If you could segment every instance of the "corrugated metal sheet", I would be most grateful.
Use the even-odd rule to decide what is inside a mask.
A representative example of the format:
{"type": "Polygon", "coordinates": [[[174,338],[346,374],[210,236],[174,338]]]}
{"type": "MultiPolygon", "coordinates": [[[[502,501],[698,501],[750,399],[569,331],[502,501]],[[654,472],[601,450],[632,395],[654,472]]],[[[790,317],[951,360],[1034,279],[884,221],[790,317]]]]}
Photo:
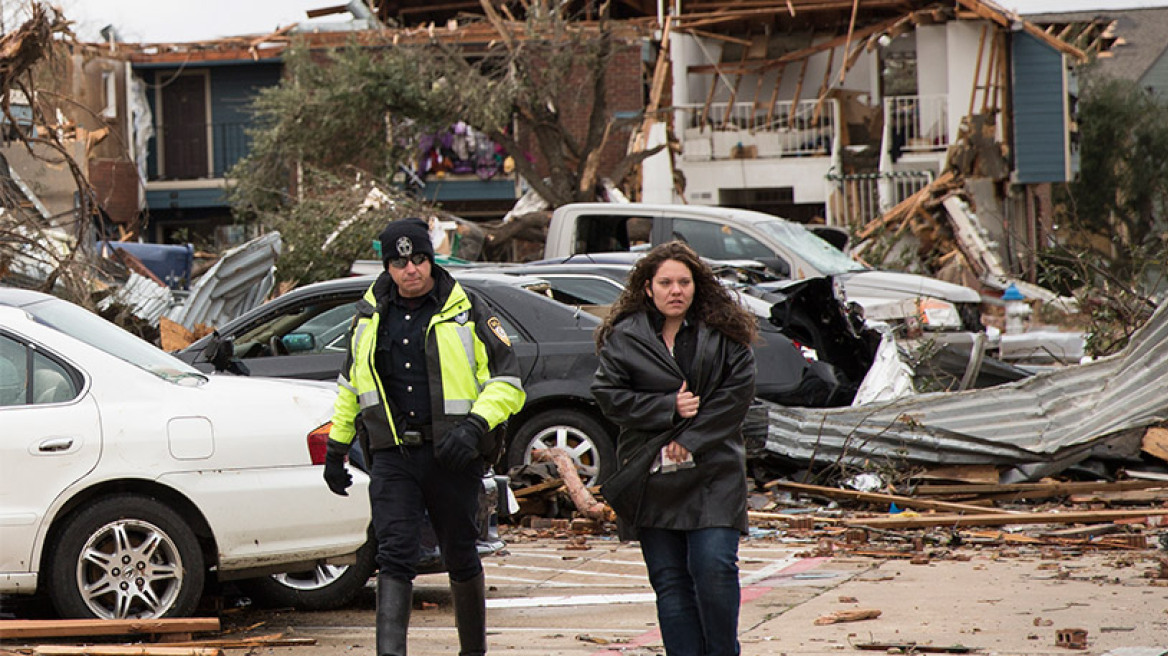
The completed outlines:
{"type": "Polygon", "coordinates": [[[271,232],[224,253],[218,262],[196,281],[185,304],[177,307],[168,314],[169,318],[189,329],[198,324],[213,326],[221,325],[263,302],[274,285],[274,264],[282,249],[282,240],[278,232],[271,232]]]}
{"type": "Polygon", "coordinates": [[[116,303],[130,308],[131,313],[137,317],[156,324],[171,306],[173,301],[171,289],[135,272],[131,272],[129,279],[112,294],[101,301],[98,306],[103,310],[116,303]]]}
{"type": "Polygon", "coordinates": [[[838,463],[859,467],[876,460],[925,465],[983,464],[1013,465],[1003,476],[1003,482],[1038,479],[1094,455],[1130,457],[1138,454],[1143,428],[1168,419],[1168,308],[1161,306],[1124,351],[1104,359],[1045,372],[1015,383],[961,392],[935,393],[847,408],[813,409],[766,404],[768,419],[766,450],[801,462],[838,463]]]}

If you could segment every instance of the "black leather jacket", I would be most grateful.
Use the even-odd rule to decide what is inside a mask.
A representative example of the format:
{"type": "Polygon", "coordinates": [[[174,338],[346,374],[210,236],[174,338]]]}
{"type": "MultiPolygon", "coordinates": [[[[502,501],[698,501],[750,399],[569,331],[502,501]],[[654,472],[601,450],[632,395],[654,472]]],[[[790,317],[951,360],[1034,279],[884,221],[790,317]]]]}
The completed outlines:
{"type": "Polygon", "coordinates": [[[654,328],[649,317],[643,311],[618,321],[601,350],[599,366],[592,385],[593,396],[607,417],[621,428],[618,443],[619,471],[603,484],[602,492],[622,521],[622,537],[631,537],[627,530],[643,527],[687,530],[714,527],[732,527],[747,532],[745,449],[741,426],[753,399],[755,368],[752,350],[699,323],[697,327],[697,346],[688,387],[702,399],[697,416],[682,420],[676,413],[676,395],[683,381],[683,373],[654,328]],[[658,450],[673,439],[692,452],[696,466],[668,473],[648,473],[658,450]]]}

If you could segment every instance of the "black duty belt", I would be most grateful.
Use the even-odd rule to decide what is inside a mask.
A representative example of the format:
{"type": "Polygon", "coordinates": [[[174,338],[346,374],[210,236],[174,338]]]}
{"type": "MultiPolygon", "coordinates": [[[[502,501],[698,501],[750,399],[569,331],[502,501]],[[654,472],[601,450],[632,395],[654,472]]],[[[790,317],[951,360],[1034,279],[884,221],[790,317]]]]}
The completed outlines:
{"type": "Polygon", "coordinates": [[[400,435],[402,442],[407,445],[418,445],[424,442],[429,442],[433,440],[432,427],[411,427],[401,432],[400,435]]]}

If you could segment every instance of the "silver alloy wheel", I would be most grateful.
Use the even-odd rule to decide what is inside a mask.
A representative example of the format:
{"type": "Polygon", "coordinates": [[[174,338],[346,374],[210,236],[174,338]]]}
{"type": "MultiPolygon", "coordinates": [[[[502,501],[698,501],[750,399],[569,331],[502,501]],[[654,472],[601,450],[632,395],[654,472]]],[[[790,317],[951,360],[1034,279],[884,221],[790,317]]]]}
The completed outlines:
{"type": "Polygon", "coordinates": [[[76,582],[84,603],[94,615],[102,619],[155,618],[163,616],[173,605],[182,588],[184,577],[184,564],[178,548],[169,536],[152,523],[139,519],[123,519],[108,523],[92,533],[82,549],[76,565],[76,582]]]}
{"type": "Polygon", "coordinates": [[[586,486],[596,485],[601,471],[601,454],[592,437],[580,429],[574,426],[560,424],[546,427],[535,434],[531,439],[524,457],[524,463],[532,462],[532,451],[537,449],[558,448],[566,452],[576,465],[582,481],[586,486]]]}
{"type": "Polygon", "coordinates": [[[277,574],[272,576],[275,581],[290,588],[307,591],[316,590],[323,588],[335,582],[348,570],[349,566],[345,565],[336,565],[322,564],[315,567],[311,570],[297,572],[277,574]]]}

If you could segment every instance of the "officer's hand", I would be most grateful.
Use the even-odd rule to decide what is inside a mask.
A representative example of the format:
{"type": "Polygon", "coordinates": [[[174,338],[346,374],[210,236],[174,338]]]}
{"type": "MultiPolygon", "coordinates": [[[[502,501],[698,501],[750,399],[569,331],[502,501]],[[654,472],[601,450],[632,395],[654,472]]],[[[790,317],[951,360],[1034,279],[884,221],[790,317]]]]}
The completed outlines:
{"type": "Polygon", "coordinates": [[[440,463],[449,470],[462,472],[479,456],[478,446],[482,437],[486,434],[488,427],[485,420],[475,414],[469,414],[448,431],[440,440],[435,443],[435,454],[440,463]]]}
{"type": "Polygon", "coordinates": [[[325,458],[324,479],[330,490],[335,494],[342,496],[349,496],[346,490],[352,483],[352,477],[345,465],[347,446],[330,439],[327,443],[328,445],[325,458]]]}

